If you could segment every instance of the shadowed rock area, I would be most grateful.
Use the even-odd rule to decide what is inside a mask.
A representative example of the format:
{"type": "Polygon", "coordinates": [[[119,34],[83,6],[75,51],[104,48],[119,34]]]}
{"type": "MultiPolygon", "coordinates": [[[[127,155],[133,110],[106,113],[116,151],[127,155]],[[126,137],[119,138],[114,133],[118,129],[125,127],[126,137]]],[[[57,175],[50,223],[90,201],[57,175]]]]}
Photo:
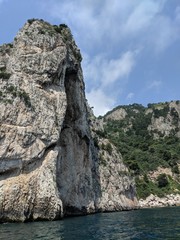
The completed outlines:
{"type": "MultiPolygon", "coordinates": [[[[131,209],[137,208],[137,200],[135,194],[134,180],[129,176],[129,172],[122,162],[121,156],[117,153],[116,149],[112,144],[111,151],[101,149],[100,145],[95,144],[95,136],[93,132],[94,122],[89,127],[91,113],[85,99],[83,76],[81,68],[81,56],[80,51],[76,45],[69,28],[65,25],[53,26],[42,20],[29,20],[16,36],[13,43],[0,46],[0,176],[0,222],[13,221],[50,220],[59,219],[67,215],[73,215],[86,214],[101,211],[111,211],[131,209]],[[104,153],[104,162],[99,157],[104,153]]],[[[101,139],[102,144],[109,143],[107,139],[101,139]]]]}

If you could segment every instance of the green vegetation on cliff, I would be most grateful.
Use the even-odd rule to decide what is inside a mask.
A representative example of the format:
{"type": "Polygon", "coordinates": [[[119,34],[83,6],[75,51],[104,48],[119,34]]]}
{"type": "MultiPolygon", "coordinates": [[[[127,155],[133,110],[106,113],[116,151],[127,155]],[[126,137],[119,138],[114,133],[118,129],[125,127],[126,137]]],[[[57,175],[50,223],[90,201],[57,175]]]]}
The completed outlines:
{"type": "Polygon", "coordinates": [[[147,197],[151,192],[160,196],[164,194],[176,191],[180,191],[180,186],[176,180],[169,176],[166,176],[167,184],[161,186],[159,178],[154,182],[147,178],[148,173],[155,170],[159,167],[166,168],[171,168],[173,174],[179,174],[178,164],[180,157],[180,139],[177,137],[179,117],[178,113],[175,108],[169,106],[169,103],[161,103],[157,104],[149,104],[147,109],[141,105],[137,104],[126,106],[120,106],[105,115],[104,135],[116,146],[123,157],[124,161],[130,169],[132,174],[136,177],[137,192],[139,197],[147,197]],[[158,127],[154,128],[149,127],[152,123],[153,119],[158,119],[160,118],[164,119],[163,125],[166,121],[171,122],[171,128],[168,133],[161,131],[158,127]],[[127,113],[125,117],[119,120],[114,120],[113,117],[108,117],[114,112],[123,109],[127,113]]]}

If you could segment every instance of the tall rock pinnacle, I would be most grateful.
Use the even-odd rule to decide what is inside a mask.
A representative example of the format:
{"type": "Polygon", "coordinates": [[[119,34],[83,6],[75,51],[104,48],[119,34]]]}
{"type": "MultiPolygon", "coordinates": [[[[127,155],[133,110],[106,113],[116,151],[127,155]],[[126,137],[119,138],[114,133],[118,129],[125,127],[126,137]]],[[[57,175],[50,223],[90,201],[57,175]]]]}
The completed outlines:
{"type": "Polygon", "coordinates": [[[92,131],[89,126],[89,113],[85,98],[83,77],[81,67],[81,56],[80,51],[76,45],[69,28],[65,25],[53,26],[42,20],[29,20],[15,37],[13,44],[5,44],[0,47],[0,106],[1,110],[0,117],[0,221],[20,221],[48,219],[59,219],[65,215],[84,214],[99,211],[109,211],[136,208],[137,204],[133,180],[128,177],[128,170],[123,164],[121,159],[113,146],[111,154],[106,152],[104,157],[110,160],[106,165],[102,165],[99,158],[101,149],[96,147],[92,135],[92,131]],[[123,175],[119,176],[120,171],[123,175]]]}

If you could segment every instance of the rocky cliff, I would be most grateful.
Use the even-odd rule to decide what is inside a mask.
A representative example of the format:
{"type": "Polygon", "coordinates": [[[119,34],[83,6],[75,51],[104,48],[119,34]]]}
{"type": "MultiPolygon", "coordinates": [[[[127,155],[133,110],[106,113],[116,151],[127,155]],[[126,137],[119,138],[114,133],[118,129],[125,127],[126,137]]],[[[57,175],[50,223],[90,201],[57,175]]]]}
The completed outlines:
{"type": "Polygon", "coordinates": [[[0,221],[23,221],[47,219],[51,220],[61,218],[66,215],[93,213],[99,211],[110,211],[137,208],[134,183],[114,146],[111,146],[111,151],[102,148],[103,143],[107,145],[108,140],[101,138],[98,146],[92,130],[89,126],[89,113],[85,98],[83,77],[81,67],[81,54],[75,43],[69,28],[65,25],[53,26],[42,20],[32,20],[28,21],[16,36],[13,43],[0,46],[0,106],[1,110],[0,117],[0,221]]]}

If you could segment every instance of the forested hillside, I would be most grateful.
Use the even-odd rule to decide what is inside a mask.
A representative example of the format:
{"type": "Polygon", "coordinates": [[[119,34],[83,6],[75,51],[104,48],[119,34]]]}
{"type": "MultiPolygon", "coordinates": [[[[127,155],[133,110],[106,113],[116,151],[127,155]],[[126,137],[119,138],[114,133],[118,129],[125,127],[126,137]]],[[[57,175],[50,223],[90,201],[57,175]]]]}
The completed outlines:
{"type": "Polygon", "coordinates": [[[173,101],[169,103],[148,104],[148,108],[138,104],[134,104],[126,106],[119,106],[106,114],[103,119],[104,121],[104,131],[98,131],[98,134],[107,138],[116,146],[123,157],[124,161],[130,169],[132,174],[135,176],[138,196],[140,198],[144,198],[153,193],[162,196],[168,193],[180,192],[179,176],[180,172],[179,168],[180,160],[180,101],[173,101]]]}

